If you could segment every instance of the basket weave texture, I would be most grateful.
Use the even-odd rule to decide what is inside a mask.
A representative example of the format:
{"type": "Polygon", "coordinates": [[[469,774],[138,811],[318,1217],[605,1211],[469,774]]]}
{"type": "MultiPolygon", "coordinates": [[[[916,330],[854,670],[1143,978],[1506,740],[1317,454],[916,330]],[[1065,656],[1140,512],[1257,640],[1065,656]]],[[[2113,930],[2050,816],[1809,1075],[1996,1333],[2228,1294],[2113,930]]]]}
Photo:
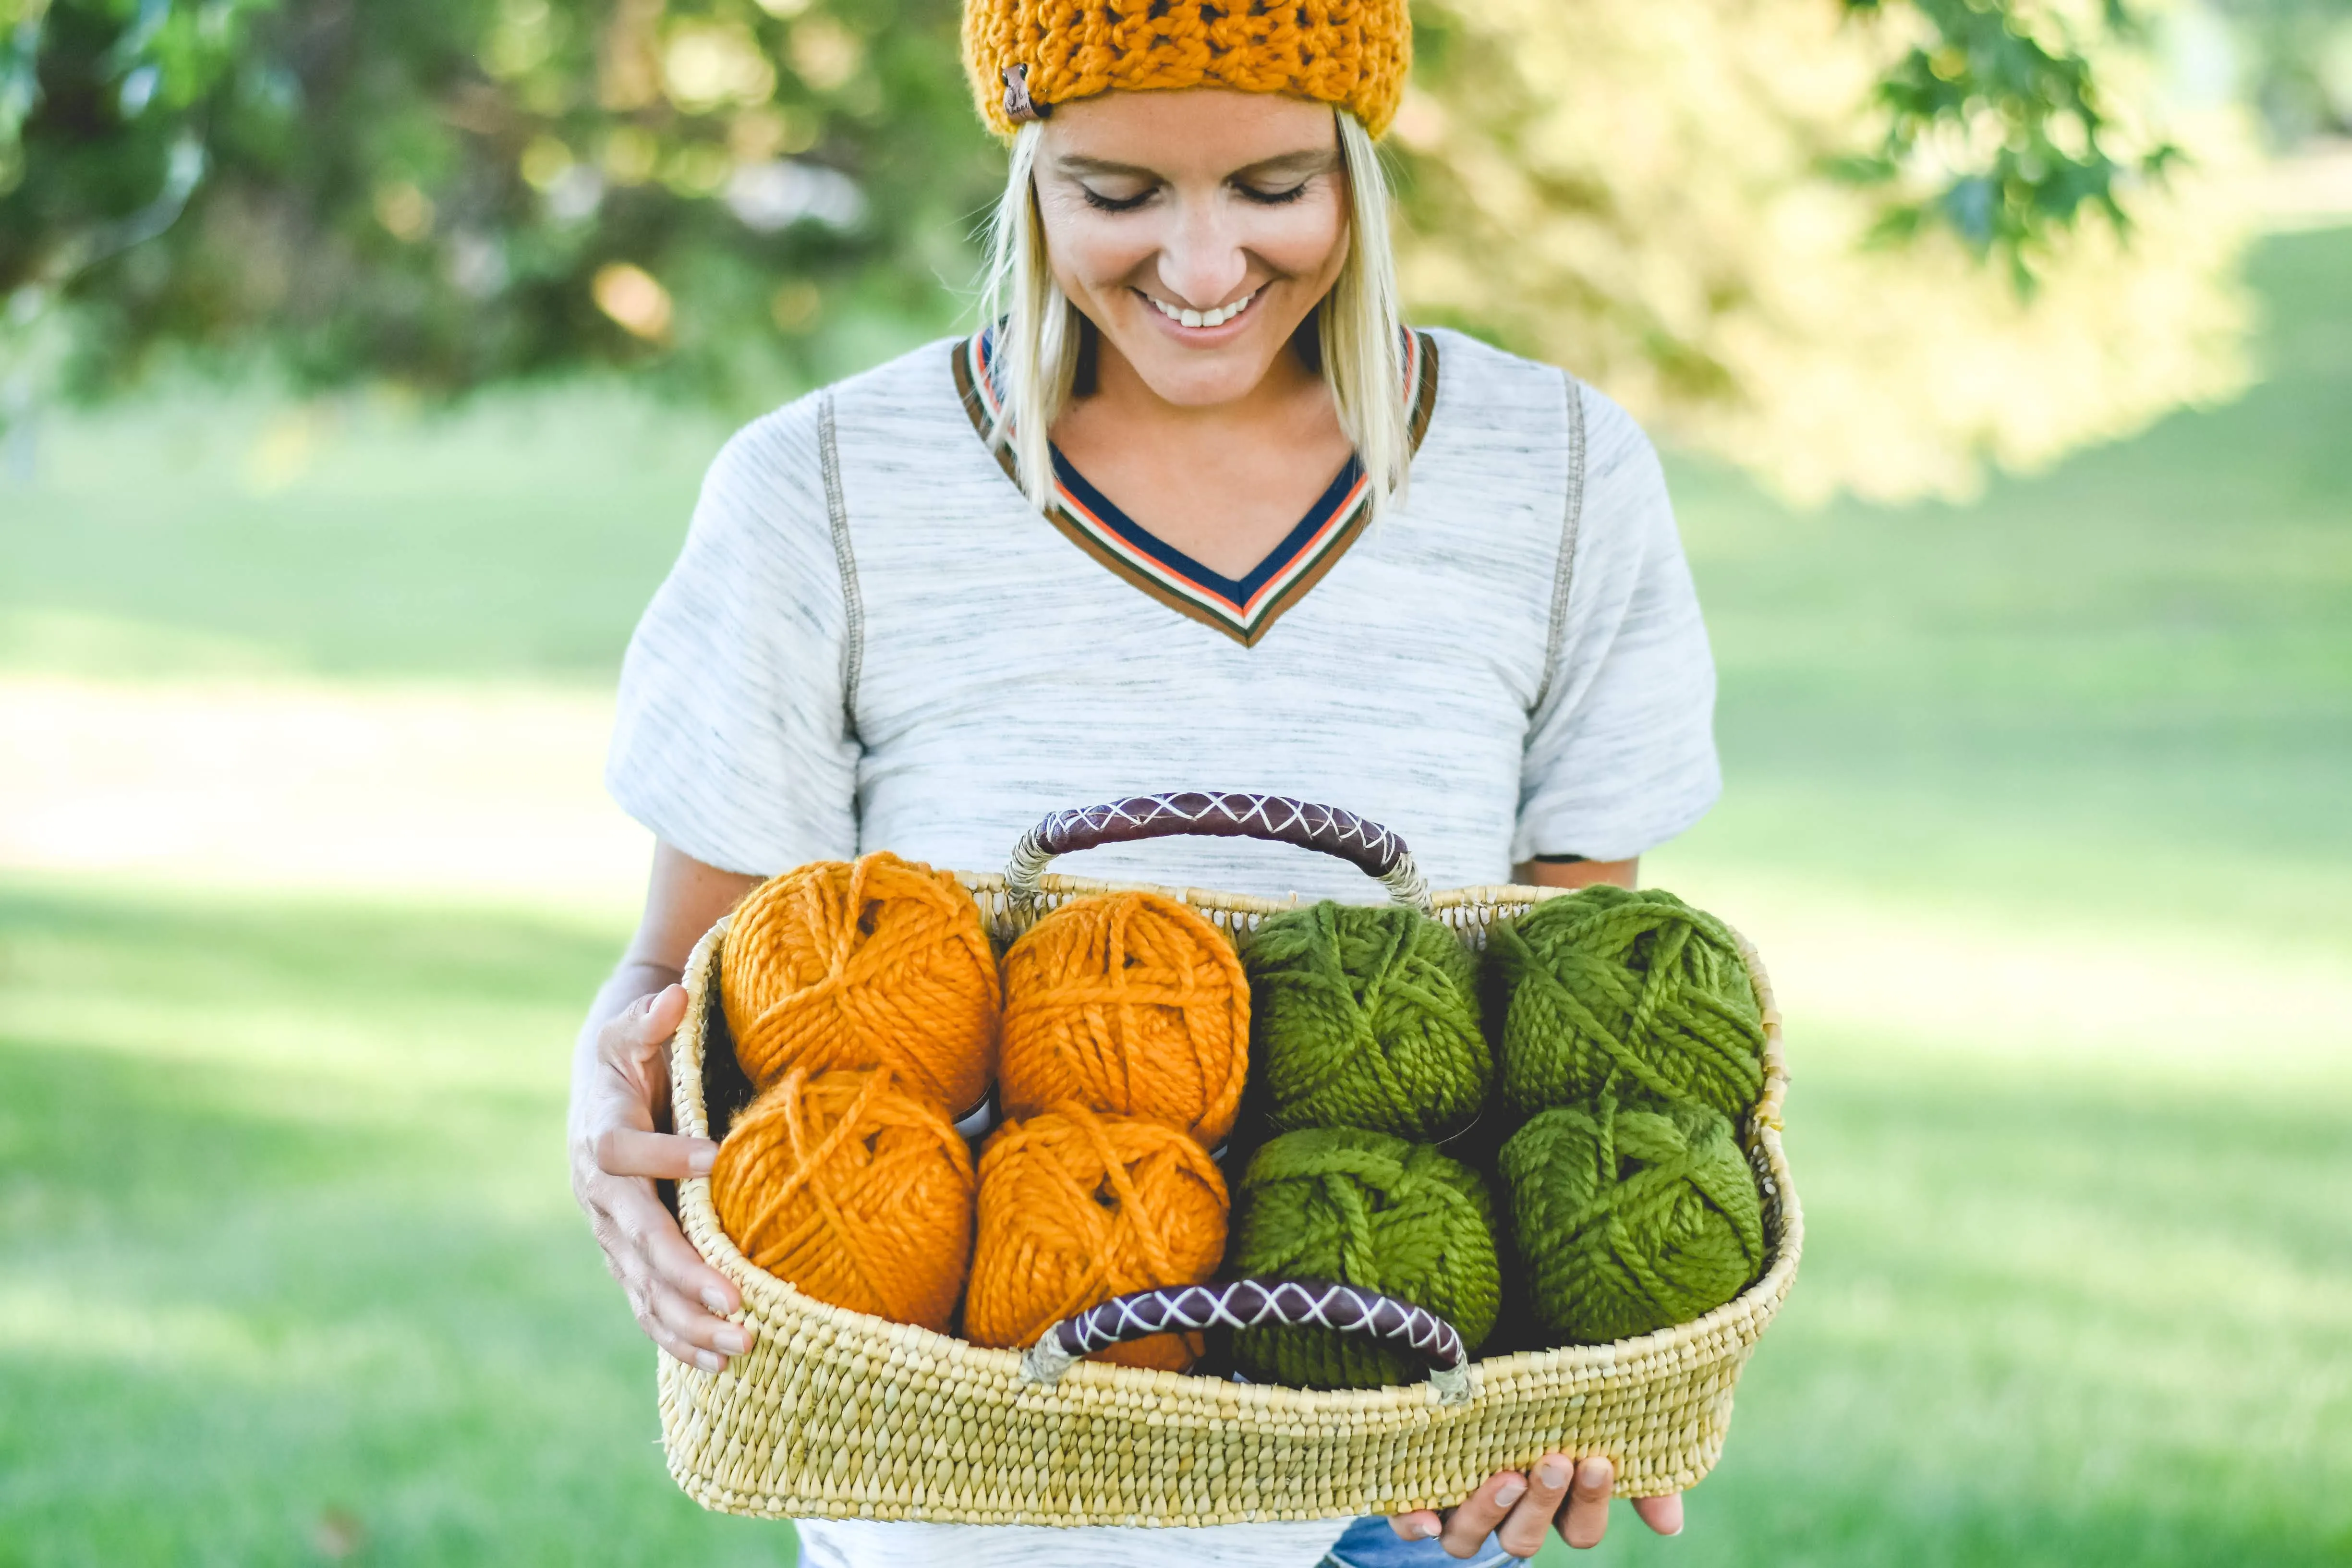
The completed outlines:
{"type": "MultiPolygon", "coordinates": [[[[1781,1150],[1780,1110],[1787,1083],[1780,1019],[1760,959],[1740,942],[1765,1021],[1767,1084],[1742,1137],[1760,1184],[1770,1261],[1760,1279],[1731,1302],[1694,1321],[1614,1344],[1516,1353],[1476,1363],[1469,1402],[1443,1406],[1427,1384],[1360,1391],[1310,1391],[1084,1362],[1050,1387],[1024,1381],[1020,1355],[817,1302],[750,1263],[720,1228],[703,1177],[679,1184],[680,1220],[700,1255],[740,1287],[755,1348],[716,1374],[659,1356],[658,1403],[668,1464],[680,1488],[708,1509],[743,1515],[984,1524],[1187,1526],[1339,1518],[1453,1506],[1498,1469],[1525,1468],[1552,1450],[1612,1457],[1620,1497],[1651,1496],[1696,1485],[1720,1456],[1739,1371],[1787,1293],[1800,1260],[1802,1220],[1781,1150]]],[[[709,1136],[704,1071],[708,1018],[717,1003],[720,921],[688,960],[689,1011],[671,1047],[676,1131],[709,1136]]],[[[1470,946],[1560,889],[1487,886],[1436,894],[1433,912],[1470,946]]],[[[1053,907],[1114,885],[1046,875],[1035,909],[1016,913],[1001,876],[963,874],[1001,946],[1053,907]]],[[[1290,903],[1192,889],[1160,889],[1183,900],[1245,943],[1259,920],[1290,903]]]]}

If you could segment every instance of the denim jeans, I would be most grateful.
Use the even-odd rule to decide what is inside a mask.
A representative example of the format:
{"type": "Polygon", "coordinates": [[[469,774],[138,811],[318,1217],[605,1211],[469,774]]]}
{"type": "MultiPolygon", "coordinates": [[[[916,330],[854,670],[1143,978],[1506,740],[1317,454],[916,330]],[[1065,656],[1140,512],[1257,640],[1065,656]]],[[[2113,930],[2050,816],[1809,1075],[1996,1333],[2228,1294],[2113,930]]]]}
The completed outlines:
{"type": "Polygon", "coordinates": [[[1437,1539],[1407,1541],[1397,1536],[1384,1517],[1370,1516],[1351,1522],[1318,1568],[1492,1568],[1515,1562],[1491,1534],[1473,1557],[1460,1560],[1448,1555],[1437,1539]]]}

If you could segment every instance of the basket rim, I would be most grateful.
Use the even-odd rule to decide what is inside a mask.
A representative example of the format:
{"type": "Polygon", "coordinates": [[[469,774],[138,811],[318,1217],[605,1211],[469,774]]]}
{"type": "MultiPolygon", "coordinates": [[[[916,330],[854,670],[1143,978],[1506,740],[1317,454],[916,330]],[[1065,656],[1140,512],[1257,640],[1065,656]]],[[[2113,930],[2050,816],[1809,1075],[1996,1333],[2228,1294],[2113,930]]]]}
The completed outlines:
{"type": "MultiPolygon", "coordinates": [[[[1782,1111],[1789,1080],[1780,1016],[1761,955],[1744,933],[1730,928],[1759,1005],[1765,1037],[1765,1089],[1741,1132],[1743,1146],[1761,1155],[1776,1195],[1777,1226],[1767,1229],[1774,1258],[1762,1276],[1733,1300],[1696,1319],[1622,1341],[1517,1352],[1470,1362],[1475,1399],[1483,1404],[1531,1375],[1584,1373],[1620,1375],[1651,1363],[1678,1361],[1685,1347],[1715,1338],[1745,1321],[1772,1318],[1794,1279],[1804,1238],[1801,1209],[1781,1146],[1782,1111]]],[[[887,1340],[894,1356],[960,1362],[1017,1384],[1023,1352],[978,1346],[956,1336],[822,1302],[751,1262],[718,1222],[707,1175],[677,1184],[681,1219],[690,1212],[712,1243],[697,1250],[771,1315],[812,1320],[869,1341],[887,1340]]],[[[1082,1360],[1061,1381],[1145,1396],[1213,1387],[1220,1401],[1300,1416],[1432,1407],[1436,1395],[1426,1383],[1363,1389],[1317,1390],[1082,1360]]],[[[703,1090],[704,990],[716,984],[716,949],[731,923],[731,910],[697,942],[684,970],[689,1006],[670,1047],[673,1129],[696,1137],[710,1135],[703,1090]]],[[[1108,882],[1048,873],[1039,879],[1043,901],[1127,891],[1158,892],[1214,915],[1265,915],[1305,906],[1297,897],[1277,899],[1144,883],[1108,882]]],[[[1433,910],[1522,910],[1580,889],[1492,883],[1434,892],[1433,910]]],[[[1003,900],[1006,881],[1001,873],[954,872],[975,898],[1003,900]]]]}

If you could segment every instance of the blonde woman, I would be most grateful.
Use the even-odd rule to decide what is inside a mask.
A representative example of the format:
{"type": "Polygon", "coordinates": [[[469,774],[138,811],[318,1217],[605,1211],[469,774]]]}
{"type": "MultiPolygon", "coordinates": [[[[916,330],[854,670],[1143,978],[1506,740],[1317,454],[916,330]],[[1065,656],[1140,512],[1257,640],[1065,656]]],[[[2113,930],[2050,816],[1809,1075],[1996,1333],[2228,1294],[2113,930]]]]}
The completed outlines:
{"type": "MultiPolygon", "coordinates": [[[[734,1288],[685,1242],[652,1184],[709,1171],[714,1145],[659,1131],[668,1100],[661,1047],[682,1015],[681,967],[693,942],[760,879],[806,861],[883,848],[946,867],[991,868],[1048,810],[1178,787],[1260,790],[1343,805],[1402,833],[1433,884],[1633,882],[1639,854],[1693,824],[1717,795],[1711,659],[1654,454],[1622,410],[1560,372],[1401,321],[1376,138],[1394,112],[1411,46],[1405,0],[1341,5],[968,0],[966,52],[984,119],[1011,140],[1010,175],[995,224],[986,326],[799,400],[740,431],[712,465],[682,553],[631,643],[607,782],[659,843],[642,926],[582,1032],[570,1126],[575,1190],[643,1328],[668,1354],[714,1371],[750,1348],[734,1288]]],[[[1142,1563],[1190,1568],[1359,1568],[1533,1555],[1554,1523],[1574,1546],[1601,1539],[1612,1479],[1606,1458],[1558,1455],[1492,1479],[1443,1516],[1181,1531],[1005,1529],[827,1521],[801,1527],[805,1560],[855,1568],[1142,1563]]],[[[1378,896],[1349,867],[1282,847],[1197,838],[1095,851],[1090,876],[1360,900],[1378,896]]],[[[1633,1504],[1653,1530],[1680,1529],[1678,1497],[1633,1504]]]]}

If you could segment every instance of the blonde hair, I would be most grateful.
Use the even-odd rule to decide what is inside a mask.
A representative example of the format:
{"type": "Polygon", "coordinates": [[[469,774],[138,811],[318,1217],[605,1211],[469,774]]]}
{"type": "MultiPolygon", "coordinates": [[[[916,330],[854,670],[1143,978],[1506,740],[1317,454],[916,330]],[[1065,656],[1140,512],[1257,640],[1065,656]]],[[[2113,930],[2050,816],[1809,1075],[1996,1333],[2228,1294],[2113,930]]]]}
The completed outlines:
{"type": "MultiPolygon", "coordinates": [[[[1369,476],[1371,516],[1402,501],[1408,486],[1411,454],[1401,311],[1390,233],[1390,186],[1374,142],[1352,114],[1334,110],[1349,196],[1349,250],[1337,279],[1317,310],[1321,367],[1341,426],[1369,476]]],[[[1033,182],[1043,124],[1024,124],[1013,143],[1005,189],[991,224],[987,272],[982,293],[982,321],[1001,324],[992,342],[992,366],[1004,394],[988,432],[992,443],[1012,453],[1019,481],[1034,505],[1050,510],[1053,482],[1048,433],[1072,395],[1081,339],[1080,318],[1053,278],[1033,182]]]]}

